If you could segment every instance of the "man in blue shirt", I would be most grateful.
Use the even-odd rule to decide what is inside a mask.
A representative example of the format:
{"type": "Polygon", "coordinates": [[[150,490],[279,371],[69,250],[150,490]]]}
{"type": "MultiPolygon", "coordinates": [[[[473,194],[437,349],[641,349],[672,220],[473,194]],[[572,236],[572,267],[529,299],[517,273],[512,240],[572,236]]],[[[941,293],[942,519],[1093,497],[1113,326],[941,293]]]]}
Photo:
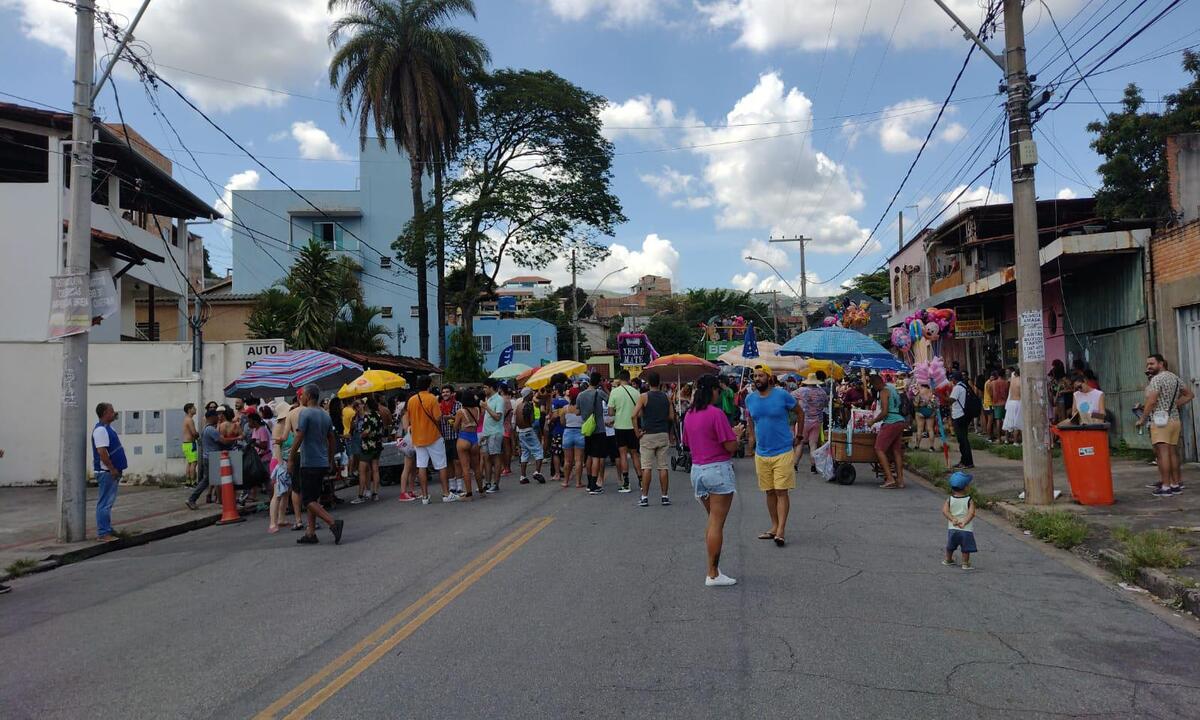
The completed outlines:
{"type": "Polygon", "coordinates": [[[785,547],[785,530],[790,507],[789,490],[795,488],[795,476],[792,427],[794,423],[791,414],[797,404],[796,399],[784,390],[775,386],[775,379],[769,366],[759,364],[754,367],[753,383],[756,392],[747,394],[745,401],[749,427],[755,443],[755,464],[759,488],[764,491],[772,527],[759,535],[759,539],[773,540],[778,547],[785,547]]]}
{"type": "Polygon", "coordinates": [[[92,444],[93,468],[99,488],[99,497],[96,509],[97,540],[104,542],[116,541],[111,522],[111,512],[117,497],[120,478],[127,467],[127,460],[117,432],[110,426],[117,414],[111,403],[102,402],[95,407],[98,420],[92,432],[92,444]]]}
{"type": "Polygon", "coordinates": [[[341,542],[344,520],[334,520],[320,503],[324,478],[334,466],[336,440],[329,413],[319,407],[320,388],[311,383],[304,388],[302,400],[303,408],[300,413],[294,440],[289,457],[289,472],[294,480],[298,478],[302,504],[307,508],[307,525],[305,535],[297,540],[298,544],[317,544],[316,521],[317,516],[330,528],[336,545],[341,542]]]}

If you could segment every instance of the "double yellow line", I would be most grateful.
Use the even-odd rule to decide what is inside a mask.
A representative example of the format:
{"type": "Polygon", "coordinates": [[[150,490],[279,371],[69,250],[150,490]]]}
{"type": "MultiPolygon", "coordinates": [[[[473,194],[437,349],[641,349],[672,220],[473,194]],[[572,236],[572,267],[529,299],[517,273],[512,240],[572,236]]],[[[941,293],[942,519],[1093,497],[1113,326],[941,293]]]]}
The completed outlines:
{"type": "Polygon", "coordinates": [[[284,716],[284,720],[299,720],[306,717],[417,630],[426,622],[541,531],[553,521],[553,516],[527,521],[413,603],[387,621],[348,650],[256,715],[254,720],[273,720],[301,698],[306,698],[284,716]],[[322,686],[332,676],[332,680],[322,686]]]}

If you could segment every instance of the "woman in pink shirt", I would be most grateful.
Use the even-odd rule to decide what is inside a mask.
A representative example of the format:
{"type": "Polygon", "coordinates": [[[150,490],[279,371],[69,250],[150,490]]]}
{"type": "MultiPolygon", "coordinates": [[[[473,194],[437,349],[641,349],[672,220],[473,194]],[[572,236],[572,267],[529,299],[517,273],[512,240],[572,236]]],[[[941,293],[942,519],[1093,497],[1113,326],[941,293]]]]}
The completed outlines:
{"type": "Polygon", "coordinates": [[[708,515],[706,542],[708,557],[708,570],[705,583],[709,588],[735,585],[736,580],[723,574],[718,567],[723,543],[723,527],[736,490],[732,456],[738,445],[736,432],[740,432],[740,427],[732,429],[719,404],[720,387],[716,376],[704,376],[698,381],[693,397],[693,404],[684,421],[683,442],[690,449],[693,461],[691,475],[696,497],[702,502],[708,515]]]}

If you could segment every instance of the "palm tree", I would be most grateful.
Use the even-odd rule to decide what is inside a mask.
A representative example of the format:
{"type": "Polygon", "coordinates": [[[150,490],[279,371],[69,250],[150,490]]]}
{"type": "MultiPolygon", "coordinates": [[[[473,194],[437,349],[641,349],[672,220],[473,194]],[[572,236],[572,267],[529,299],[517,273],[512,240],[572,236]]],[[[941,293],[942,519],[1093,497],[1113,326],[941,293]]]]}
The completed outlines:
{"type": "MultiPolygon", "coordinates": [[[[328,40],[336,50],[330,62],[330,83],[337,89],[344,119],[348,113],[358,118],[361,144],[365,146],[371,125],[377,129],[380,146],[385,148],[388,135],[408,153],[411,166],[411,189],[415,226],[423,229],[424,203],[422,177],[428,165],[440,165],[455,154],[463,126],[475,122],[476,101],[469,79],[482,72],[490,56],[481,39],[446,24],[459,13],[475,17],[474,0],[329,0],[329,11],[345,9],[347,14],[333,21],[328,40]]],[[[419,311],[419,344],[422,359],[429,358],[427,264],[418,262],[415,269],[419,311]]]]}
{"type": "Polygon", "coordinates": [[[333,345],[340,348],[369,353],[383,353],[387,351],[387,339],[392,336],[391,330],[375,320],[380,314],[380,308],[366,305],[355,300],[347,305],[336,320],[333,332],[333,345]]]}
{"type": "Polygon", "coordinates": [[[323,350],[327,348],[331,339],[334,322],[345,301],[343,295],[345,289],[340,265],[332,259],[327,248],[311,238],[309,243],[301,249],[284,282],[285,288],[296,300],[293,336],[298,347],[323,350]]]}

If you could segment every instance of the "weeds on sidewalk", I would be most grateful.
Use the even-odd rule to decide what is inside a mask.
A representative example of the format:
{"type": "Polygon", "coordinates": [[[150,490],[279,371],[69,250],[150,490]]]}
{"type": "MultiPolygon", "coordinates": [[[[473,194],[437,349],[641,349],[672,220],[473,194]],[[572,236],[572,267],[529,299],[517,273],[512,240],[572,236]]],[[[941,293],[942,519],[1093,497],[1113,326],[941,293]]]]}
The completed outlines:
{"type": "Polygon", "coordinates": [[[1119,446],[1111,451],[1112,457],[1146,462],[1155,459],[1154,451],[1149,449],[1135,448],[1129,446],[1123,438],[1119,444],[1119,446]]]}
{"type": "Polygon", "coordinates": [[[116,537],[122,539],[128,539],[133,537],[139,533],[124,529],[114,529],[111,534],[116,537]]]}
{"type": "Polygon", "coordinates": [[[14,578],[22,576],[30,572],[33,568],[37,566],[38,561],[32,558],[22,558],[13,562],[5,568],[5,572],[10,576],[14,578]]]}
{"type": "Polygon", "coordinates": [[[1173,569],[1186,566],[1190,562],[1186,554],[1189,546],[1187,542],[1178,538],[1174,533],[1162,530],[1151,530],[1135,533],[1126,528],[1118,528],[1113,531],[1113,536],[1121,545],[1122,552],[1129,558],[1129,566],[1121,569],[1121,574],[1128,578],[1135,576],[1138,568],[1145,567],[1165,569],[1173,569]]]}
{"type": "MultiPolygon", "coordinates": [[[[969,437],[969,444],[973,450],[982,450],[1002,458],[1012,460],[1021,460],[1023,456],[1022,445],[1001,444],[992,442],[980,435],[972,433],[969,437]]],[[[1061,458],[1061,448],[1056,447],[1051,450],[1052,458],[1061,458]]]]}
{"type": "Polygon", "coordinates": [[[1074,514],[1064,511],[1051,511],[1029,510],[1022,516],[1019,524],[1024,529],[1028,530],[1036,537],[1063,549],[1069,549],[1081,544],[1088,534],[1088,526],[1074,514]]]}
{"type": "MultiPolygon", "coordinates": [[[[924,477],[937,487],[948,492],[949,488],[948,478],[950,471],[945,465],[944,457],[940,454],[926,454],[919,452],[915,452],[905,455],[906,466],[914,470],[924,477]]],[[[968,494],[972,499],[977,507],[988,508],[994,503],[994,499],[979,490],[973,483],[968,488],[968,494]]]]}

